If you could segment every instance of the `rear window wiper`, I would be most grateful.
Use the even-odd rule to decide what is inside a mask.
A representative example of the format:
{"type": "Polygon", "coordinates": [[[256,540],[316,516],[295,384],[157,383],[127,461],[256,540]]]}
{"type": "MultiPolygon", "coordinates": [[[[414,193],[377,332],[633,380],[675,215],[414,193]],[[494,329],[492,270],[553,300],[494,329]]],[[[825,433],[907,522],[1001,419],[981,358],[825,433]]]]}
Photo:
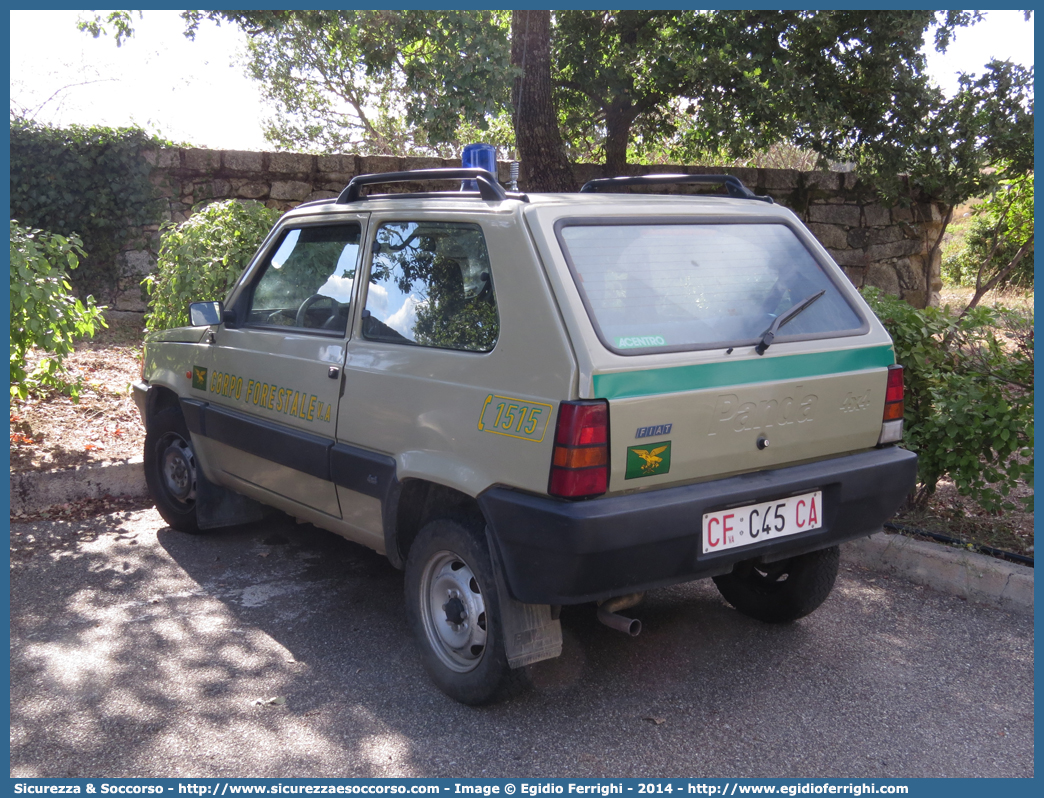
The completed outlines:
{"type": "Polygon", "coordinates": [[[780,315],[776,317],[770,326],[762,335],[755,349],[757,355],[763,355],[774,339],[776,334],[780,328],[795,318],[826,293],[826,289],[823,289],[801,301],[780,315]]]}

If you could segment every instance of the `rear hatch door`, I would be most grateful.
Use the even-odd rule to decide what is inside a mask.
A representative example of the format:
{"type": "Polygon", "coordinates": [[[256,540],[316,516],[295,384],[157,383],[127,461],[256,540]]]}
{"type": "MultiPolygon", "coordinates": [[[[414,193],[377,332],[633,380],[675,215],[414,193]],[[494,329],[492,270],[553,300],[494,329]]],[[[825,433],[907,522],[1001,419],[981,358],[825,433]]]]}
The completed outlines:
{"type": "Polygon", "coordinates": [[[874,447],[880,434],[888,364],[895,362],[889,338],[843,273],[789,211],[739,199],[709,202],[665,205],[663,213],[647,216],[623,215],[611,205],[580,215],[540,220],[554,229],[547,256],[559,260],[562,305],[575,315],[571,328],[581,368],[580,396],[607,399],[610,404],[610,492],[629,491],[714,478],[819,459],[874,447]]]}

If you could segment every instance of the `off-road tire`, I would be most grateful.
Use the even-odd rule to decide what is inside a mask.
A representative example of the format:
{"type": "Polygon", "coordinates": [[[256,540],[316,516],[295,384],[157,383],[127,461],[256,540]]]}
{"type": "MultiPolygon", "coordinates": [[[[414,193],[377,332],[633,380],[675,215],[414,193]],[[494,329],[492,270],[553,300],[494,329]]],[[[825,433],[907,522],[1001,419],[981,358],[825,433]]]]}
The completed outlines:
{"type": "Polygon", "coordinates": [[[144,472],[147,486],[161,516],[169,526],[179,531],[192,534],[200,533],[196,510],[196,483],[198,468],[189,432],[179,408],[169,407],[158,412],[149,420],[144,445],[144,472]]]}
{"type": "Polygon", "coordinates": [[[763,565],[750,562],[738,564],[731,573],[714,577],[715,584],[725,600],[741,613],[767,623],[787,623],[806,616],[818,608],[826,599],[832,590],[839,568],[840,548],[833,547],[797,556],[780,562],[763,565]]]}
{"type": "Polygon", "coordinates": [[[524,685],[523,671],[508,668],[498,594],[483,526],[452,519],[435,519],[424,526],[410,548],[405,567],[405,590],[407,619],[418,648],[424,668],[436,685],[447,695],[463,704],[478,705],[492,703],[515,694],[524,685]]]}

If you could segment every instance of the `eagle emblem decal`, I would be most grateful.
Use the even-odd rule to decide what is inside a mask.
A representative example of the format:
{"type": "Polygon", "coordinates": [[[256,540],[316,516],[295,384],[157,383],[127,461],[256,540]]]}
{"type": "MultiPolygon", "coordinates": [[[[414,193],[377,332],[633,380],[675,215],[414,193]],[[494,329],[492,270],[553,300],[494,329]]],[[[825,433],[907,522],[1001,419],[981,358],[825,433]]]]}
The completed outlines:
{"type": "Polygon", "coordinates": [[[671,448],[671,441],[662,441],[657,443],[628,447],[627,452],[627,457],[625,479],[630,479],[668,473],[670,468],[671,448]]]}

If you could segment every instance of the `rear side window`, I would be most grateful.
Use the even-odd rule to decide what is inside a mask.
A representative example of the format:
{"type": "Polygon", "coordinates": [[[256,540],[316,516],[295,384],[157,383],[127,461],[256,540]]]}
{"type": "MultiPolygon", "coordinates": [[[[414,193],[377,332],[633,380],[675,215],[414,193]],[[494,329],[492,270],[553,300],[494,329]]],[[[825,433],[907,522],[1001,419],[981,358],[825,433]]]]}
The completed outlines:
{"type": "Polygon", "coordinates": [[[856,334],[865,329],[865,323],[790,228],[782,224],[767,223],[747,224],[630,224],[615,222],[611,224],[560,223],[557,234],[582,298],[597,331],[606,347],[625,354],[651,350],[702,349],[755,344],[777,316],[822,290],[826,293],[778,331],[776,341],[856,334]]]}
{"type": "Polygon", "coordinates": [[[376,233],[362,328],[363,337],[374,341],[481,352],[492,350],[499,336],[499,320],[490,264],[481,228],[476,224],[439,222],[390,222],[381,225],[376,233]]]}

